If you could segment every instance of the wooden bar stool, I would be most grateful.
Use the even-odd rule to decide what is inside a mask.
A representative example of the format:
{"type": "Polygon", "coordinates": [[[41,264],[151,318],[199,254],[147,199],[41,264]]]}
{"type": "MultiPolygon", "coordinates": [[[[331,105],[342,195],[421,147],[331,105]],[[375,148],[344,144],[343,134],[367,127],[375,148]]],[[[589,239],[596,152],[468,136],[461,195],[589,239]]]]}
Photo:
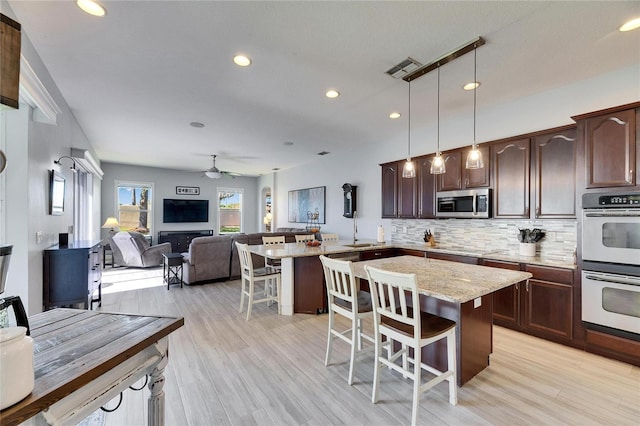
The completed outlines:
{"type": "Polygon", "coordinates": [[[372,395],[372,402],[377,403],[380,380],[380,366],[384,365],[414,380],[412,415],[412,425],[416,424],[420,394],[445,380],[449,381],[449,402],[453,405],[457,405],[456,362],[456,322],[420,311],[419,295],[415,274],[406,274],[381,270],[367,265],[365,269],[368,275],[371,294],[373,300],[374,322],[375,354],[374,381],[372,395]],[[421,357],[422,348],[441,339],[446,339],[447,350],[448,369],[445,373],[423,363],[421,357]],[[437,376],[421,385],[422,368],[437,376]],[[401,343],[401,348],[394,352],[394,341],[401,343]],[[381,351],[383,345],[387,350],[387,357],[382,356],[381,351]],[[402,355],[402,366],[394,362],[402,355]],[[413,358],[409,358],[409,348],[413,349],[413,358]],[[408,362],[413,363],[413,369],[409,369],[408,362]],[[407,300],[411,300],[411,306],[408,306],[407,300]],[[384,335],[385,341],[381,340],[384,335]]]}

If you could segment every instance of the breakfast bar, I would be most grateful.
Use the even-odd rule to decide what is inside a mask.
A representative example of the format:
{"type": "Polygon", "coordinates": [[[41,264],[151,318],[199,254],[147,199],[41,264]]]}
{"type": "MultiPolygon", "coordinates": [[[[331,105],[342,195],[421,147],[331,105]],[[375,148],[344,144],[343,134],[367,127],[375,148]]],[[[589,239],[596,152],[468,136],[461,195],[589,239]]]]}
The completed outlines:
{"type": "MultiPolygon", "coordinates": [[[[302,244],[291,243],[268,246],[249,246],[252,252],[268,258],[282,259],[282,288],[281,292],[282,314],[289,315],[300,311],[296,306],[296,288],[302,288],[304,293],[319,292],[320,298],[324,294],[322,270],[319,259],[320,255],[354,260],[354,272],[357,278],[366,280],[365,265],[370,265],[384,270],[416,274],[420,295],[420,310],[456,321],[457,335],[457,349],[458,385],[462,385],[489,365],[489,356],[492,352],[492,337],[493,315],[492,293],[516,283],[528,279],[533,275],[529,272],[515,271],[414,256],[400,256],[358,261],[358,252],[366,251],[366,247],[354,247],[338,242],[323,244],[319,247],[309,247],[302,244]]],[[[446,347],[441,341],[423,349],[423,358],[436,368],[446,371],[446,347]]]]}

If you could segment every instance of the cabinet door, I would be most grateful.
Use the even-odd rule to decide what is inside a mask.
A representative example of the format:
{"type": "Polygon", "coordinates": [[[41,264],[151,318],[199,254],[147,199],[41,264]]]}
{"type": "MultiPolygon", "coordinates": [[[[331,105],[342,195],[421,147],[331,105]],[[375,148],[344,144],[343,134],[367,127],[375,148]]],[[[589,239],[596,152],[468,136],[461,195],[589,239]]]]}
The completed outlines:
{"type": "Polygon", "coordinates": [[[442,155],[445,162],[446,168],[446,172],[437,176],[437,185],[438,191],[458,190],[462,188],[461,171],[462,173],[461,166],[462,151],[454,151],[442,155]]]}
{"type": "Polygon", "coordinates": [[[529,138],[499,143],[491,146],[491,157],[494,173],[494,197],[493,204],[494,218],[529,218],[530,151],[529,144],[529,138]]]}
{"type": "Polygon", "coordinates": [[[484,167],[480,169],[467,169],[465,168],[467,156],[471,149],[470,148],[463,151],[461,161],[463,179],[462,186],[467,188],[486,187],[490,186],[490,163],[491,165],[490,151],[488,146],[479,147],[479,151],[481,152],[484,164],[484,167]]]}
{"type": "Polygon", "coordinates": [[[398,165],[394,162],[381,165],[382,170],[381,193],[382,208],[381,217],[384,218],[395,218],[397,213],[397,189],[398,169],[398,165]]]}
{"type": "Polygon", "coordinates": [[[575,202],[576,170],[575,154],[576,148],[576,132],[574,128],[564,131],[535,137],[532,143],[534,180],[533,203],[535,208],[534,212],[535,218],[576,218],[575,202]]]}
{"type": "MultiPolygon", "coordinates": [[[[495,324],[511,328],[518,329],[520,321],[520,290],[524,283],[517,283],[497,291],[493,293],[493,319],[495,324]]],[[[486,266],[512,270],[520,270],[520,266],[518,263],[483,260],[482,264],[486,266]]]]}
{"type": "Polygon", "coordinates": [[[635,164],[635,145],[636,141],[635,110],[628,110],[586,119],[585,134],[586,144],[585,148],[586,154],[586,160],[587,188],[593,188],[619,186],[634,186],[636,181],[634,170],[635,164]]]}
{"type": "Polygon", "coordinates": [[[563,339],[572,340],[573,332],[573,289],[571,285],[533,279],[527,281],[523,299],[524,305],[524,313],[522,325],[524,329],[542,337],[559,337],[563,339]]]}
{"type": "Polygon", "coordinates": [[[417,191],[418,179],[417,177],[411,178],[403,178],[401,170],[404,165],[404,161],[398,163],[398,179],[397,177],[398,186],[397,217],[402,218],[417,218],[417,191]]]}
{"type": "Polygon", "coordinates": [[[433,156],[416,158],[417,164],[418,195],[417,198],[417,217],[421,219],[435,218],[435,195],[436,175],[431,174],[430,169],[433,156]]]}

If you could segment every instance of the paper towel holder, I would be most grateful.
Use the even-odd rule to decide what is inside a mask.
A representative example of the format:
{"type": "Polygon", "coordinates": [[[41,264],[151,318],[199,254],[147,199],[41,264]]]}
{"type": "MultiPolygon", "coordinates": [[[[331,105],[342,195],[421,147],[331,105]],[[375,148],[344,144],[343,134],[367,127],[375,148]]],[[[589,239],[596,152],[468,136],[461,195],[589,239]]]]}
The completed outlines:
{"type": "Polygon", "coordinates": [[[343,216],[347,218],[353,218],[354,211],[357,211],[357,186],[352,185],[348,183],[344,183],[342,187],[343,191],[343,197],[344,207],[343,216]]]}

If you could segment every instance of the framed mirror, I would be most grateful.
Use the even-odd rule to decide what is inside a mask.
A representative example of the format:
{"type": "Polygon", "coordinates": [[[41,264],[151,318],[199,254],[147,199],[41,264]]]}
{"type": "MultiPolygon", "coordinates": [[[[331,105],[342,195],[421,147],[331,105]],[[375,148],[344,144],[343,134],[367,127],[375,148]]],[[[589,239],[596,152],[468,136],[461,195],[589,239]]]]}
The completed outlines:
{"type": "Polygon", "coordinates": [[[50,186],[49,209],[49,213],[52,215],[62,215],[64,212],[65,186],[65,180],[64,176],[55,170],[50,170],[50,186]]]}

